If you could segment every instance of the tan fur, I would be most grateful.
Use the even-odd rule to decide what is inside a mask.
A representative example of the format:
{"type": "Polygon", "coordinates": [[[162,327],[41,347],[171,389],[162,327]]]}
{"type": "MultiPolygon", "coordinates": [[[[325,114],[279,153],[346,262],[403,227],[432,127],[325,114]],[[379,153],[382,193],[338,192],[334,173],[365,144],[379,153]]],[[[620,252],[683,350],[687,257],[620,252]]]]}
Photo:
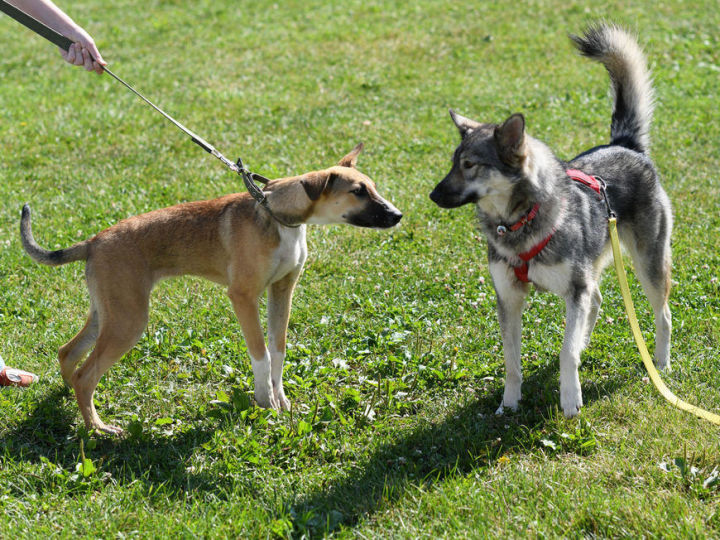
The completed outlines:
{"type": "MultiPolygon", "coordinates": [[[[149,299],[152,288],[160,279],[187,274],[197,275],[225,285],[245,338],[253,366],[256,401],[263,407],[290,408],[282,387],[282,369],[292,294],[306,258],[305,227],[291,228],[280,225],[245,192],[207,201],[185,203],[129,218],[70,248],[51,252],[39,247],[32,236],[29,207],[24,210],[21,228],[24,248],[36,261],[53,265],[86,258],[86,275],[91,300],[90,313],[82,330],[59,350],[60,369],[64,380],[73,387],[86,427],[114,434],[121,433],[121,428],[103,423],[93,406],[93,394],[100,379],[140,338],[147,324],[149,299]],[[268,288],[268,347],[259,318],[258,301],[264,290],[268,288]],[[75,367],[92,347],[90,354],[80,368],[75,367]]],[[[402,214],[378,194],[372,181],[353,167],[363,146],[359,145],[334,167],[300,176],[270,181],[266,194],[273,214],[297,223],[352,223],[360,219],[375,220],[376,224],[360,224],[366,226],[388,227],[398,222],[402,214]],[[353,191],[364,185],[368,196],[358,197],[353,191]]]]}

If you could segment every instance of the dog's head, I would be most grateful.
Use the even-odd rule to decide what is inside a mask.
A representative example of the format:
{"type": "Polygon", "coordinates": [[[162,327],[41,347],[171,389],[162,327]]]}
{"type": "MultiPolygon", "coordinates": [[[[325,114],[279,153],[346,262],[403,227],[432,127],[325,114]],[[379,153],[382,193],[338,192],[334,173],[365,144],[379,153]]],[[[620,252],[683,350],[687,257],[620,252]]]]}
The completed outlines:
{"type": "Polygon", "coordinates": [[[460,132],[462,139],[454,154],[452,168],[446,176],[433,190],[429,197],[439,206],[445,208],[454,208],[469,203],[475,203],[501,213],[501,207],[507,204],[516,185],[525,174],[528,164],[528,147],[526,139],[524,117],[520,114],[513,114],[501,125],[480,123],[464,117],[451,110],[450,114],[460,132]]]}
{"type": "Polygon", "coordinates": [[[357,159],[363,147],[362,142],[339,161],[337,165],[324,170],[306,174],[298,179],[310,204],[305,205],[303,221],[312,224],[338,224],[345,223],[360,227],[387,228],[397,225],[403,214],[391,203],[380,196],[373,181],[356,168],[357,159]]]}

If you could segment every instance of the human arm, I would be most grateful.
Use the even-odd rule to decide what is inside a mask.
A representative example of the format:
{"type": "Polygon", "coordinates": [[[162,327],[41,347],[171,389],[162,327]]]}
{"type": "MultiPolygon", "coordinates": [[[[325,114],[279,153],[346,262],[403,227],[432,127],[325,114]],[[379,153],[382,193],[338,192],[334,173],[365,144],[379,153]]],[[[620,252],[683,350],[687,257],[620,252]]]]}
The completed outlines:
{"type": "Polygon", "coordinates": [[[60,49],[61,56],[68,62],[74,65],[82,66],[87,70],[102,73],[102,66],[106,65],[91,36],[50,0],[5,0],[9,3],[73,41],[73,43],[67,51],[60,49]]]}

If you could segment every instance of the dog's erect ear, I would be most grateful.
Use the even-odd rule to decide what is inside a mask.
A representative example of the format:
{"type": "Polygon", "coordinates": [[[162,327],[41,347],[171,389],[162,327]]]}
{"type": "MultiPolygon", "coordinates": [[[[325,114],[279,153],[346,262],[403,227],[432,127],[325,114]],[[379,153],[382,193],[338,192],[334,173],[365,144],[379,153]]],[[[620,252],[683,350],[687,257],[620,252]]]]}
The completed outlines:
{"type": "Polygon", "coordinates": [[[462,138],[464,138],[474,130],[478,128],[482,124],[458,114],[450,108],[449,111],[450,115],[453,121],[456,125],[459,131],[462,138]]]}
{"type": "Polygon", "coordinates": [[[525,134],[525,120],[522,114],[517,113],[510,116],[502,125],[495,128],[494,137],[498,150],[498,154],[501,160],[506,164],[513,167],[520,167],[525,159],[526,155],[525,134]]]}
{"type": "Polygon", "coordinates": [[[318,200],[326,189],[331,186],[335,176],[337,176],[333,173],[316,173],[308,175],[301,179],[301,184],[310,200],[314,201],[318,200]]]}
{"type": "Polygon", "coordinates": [[[356,168],[357,160],[358,156],[364,147],[363,143],[361,142],[349,153],[341,159],[338,163],[339,166],[356,168]]]}

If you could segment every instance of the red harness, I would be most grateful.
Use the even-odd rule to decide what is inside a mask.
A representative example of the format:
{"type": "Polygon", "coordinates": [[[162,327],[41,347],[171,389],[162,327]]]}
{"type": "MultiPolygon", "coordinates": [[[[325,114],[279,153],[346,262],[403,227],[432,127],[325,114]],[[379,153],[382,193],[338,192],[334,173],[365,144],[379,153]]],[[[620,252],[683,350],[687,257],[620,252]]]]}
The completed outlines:
{"type": "Polygon", "coordinates": [[[596,177],[588,175],[580,170],[574,169],[569,169],[565,171],[569,177],[573,180],[581,183],[589,187],[602,196],[602,192],[603,186],[599,180],[596,177]]]}
{"type": "Polygon", "coordinates": [[[529,268],[528,266],[528,262],[542,251],[549,242],[556,231],[553,229],[547,237],[528,251],[517,255],[523,261],[522,265],[513,267],[516,277],[521,281],[526,283],[530,282],[528,275],[529,268]]]}
{"type": "MultiPolygon", "coordinates": [[[[514,273],[519,281],[527,283],[530,282],[528,275],[529,268],[527,263],[540,253],[546,246],[557,231],[553,228],[549,235],[529,250],[523,253],[517,255],[524,263],[519,266],[513,266],[514,273]]],[[[595,177],[576,169],[569,169],[565,172],[574,181],[579,182],[592,189],[602,196],[603,184],[595,177]]],[[[539,206],[536,202],[530,214],[523,218],[511,227],[511,231],[515,231],[535,217],[539,206]]]]}

